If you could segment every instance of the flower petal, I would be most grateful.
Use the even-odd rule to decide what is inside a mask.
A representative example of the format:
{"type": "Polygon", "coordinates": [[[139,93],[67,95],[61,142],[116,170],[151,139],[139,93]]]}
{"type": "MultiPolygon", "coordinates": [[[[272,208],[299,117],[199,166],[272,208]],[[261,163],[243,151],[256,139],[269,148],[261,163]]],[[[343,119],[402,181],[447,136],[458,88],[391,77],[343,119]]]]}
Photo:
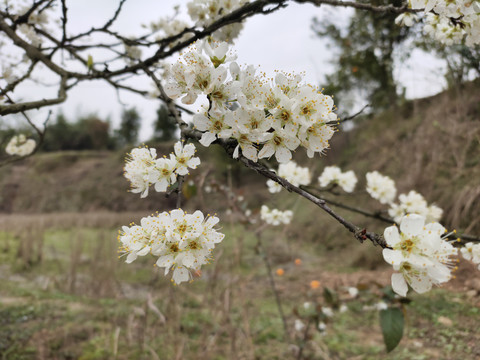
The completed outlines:
{"type": "Polygon", "coordinates": [[[415,236],[422,232],[425,222],[425,217],[415,214],[408,214],[402,218],[400,226],[400,229],[402,233],[408,236],[415,236]]]}
{"type": "Polygon", "coordinates": [[[392,273],[391,279],[392,287],[394,292],[403,297],[405,297],[408,291],[408,287],[406,282],[402,274],[398,273],[394,273],[393,275],[392,273]]]}
{"type": "Polygon", "coordinates": [[[397,226],[392,226],[387,228],[386,228],[384,232],[384,237],[386,241],[389,246],[393,247],[401,241],[397,226]]]}

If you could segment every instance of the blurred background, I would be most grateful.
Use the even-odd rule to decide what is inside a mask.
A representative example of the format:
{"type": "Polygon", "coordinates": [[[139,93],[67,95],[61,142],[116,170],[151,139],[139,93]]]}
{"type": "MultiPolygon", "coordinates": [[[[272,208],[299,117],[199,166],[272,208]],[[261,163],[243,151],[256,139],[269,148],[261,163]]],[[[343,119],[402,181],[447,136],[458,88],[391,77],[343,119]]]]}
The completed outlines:
{"type": "MultiPolygon", "coordinates": [[[[369,243],[359,244],[346,230],[309,202],[283,190],[280,194],[269,194],[264,178],[227,157],[222,148],[197,146],[202,165],[185,180],[183,209],[217,213],[225,240],[215,249],[214,259],[192,283],[173,286],[148,256],[128,265],[119,257],[117,235],[120,228],[147,215],[175,208],[176,197],[153,192],[145,199],[128,192],[129,185],[123,175],[125,153],[143,143],[156,148],[159,155],[169,155],[179,133],[165,106],[155,103],[148,112],[132,98],[108,112],[98,110],[80,95],[73,104],[56,109],[40,152],[27,160],[0,167],[0,354],[3,359],[431,359],[479,359],[480,281],[477,268],[462,259],[454,281],[425,295],[413,295],[407,309],[407,322],[403,341],[395,351],[386,356],[378,318],[378,304],[390,301],[384,290],[390,283],[391,267],[384,263],[380,250],[369,243]],[[259,209],[262,204],[294,212],[292,224],[260,230],[259,209]],[[325,307],[333,309],[333,316],[326,315],[325,307]]],[[[335,9],[319,13],[315,20],[302,6],[310,41],[322,41],[322,50],[311,60],[323,75],[308,80],[324,87],[326,94],[334,94],[341,119],[369,104],[367,110],[341,126],[325,156],[309,159],[300,151],[293,156],[298,165],[310,167],[314,184],[326,165],[338,165],[344,170],[354,170],[359,180],[354,194],[325,193],[325,197],[376,213],[387,210],[365,193],[365,172],[376,170],[394,179],[400,194],[414,189],[445,211],[441,222],[449,229],[480,236],[480,49],[461,46],[439,47],[421,36],[421,26],[396,28],[392,16],[346,11],[340,27],[326,21],[335,9]],[[434,68],[425,68],[432,58],[437,59],[434,68]],[[318,57],[328,65],[319,66],[318,57]]],[[[336,210],[357,225],[382,234],[386,224],[340,209],[336,210]]],[[[19,122],[1,121],[0,142],[2,149],[14,133],[30,130],[19,122]]],[[[247,21],[244,32],[273,25],[263,23],[269,16],[247,21]]],[[[240,39],[238,55],[249,41],[240,39]]]]}

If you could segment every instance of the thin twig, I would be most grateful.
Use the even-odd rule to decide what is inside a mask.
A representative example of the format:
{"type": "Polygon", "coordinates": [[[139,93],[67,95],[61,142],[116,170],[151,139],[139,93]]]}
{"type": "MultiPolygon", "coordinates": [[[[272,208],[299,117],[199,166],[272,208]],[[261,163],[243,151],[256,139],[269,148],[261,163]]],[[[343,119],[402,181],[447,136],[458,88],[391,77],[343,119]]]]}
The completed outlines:
{"type": "Polygon", "coordinates": [[[303,351],[305,347],[306,343],[308,339],[308,334],[311,322],[311,318],[309,318],[304,332],[302,342],[299,347],[299,351],[297,356],[297,360],[301,360],[303,357],[303,351]]]}
{"type": "Polygon", "coordinates": [[[281,318],[283,324],[284,330],[284,335],[286,340],[289,340],[290,334],[288,330],[288,326],[287,322],[282,306],[281,300],[277,289],[275,283],[270,262],[266,251],[263,247],[261,239],[261,235],[257,232],[257,252],[261,257],[264,263],[266,268],[270,286],[274,295],[279,314],[281,318]]]}
{"type": "Polygon", "coordinates": [[[330,121],[325,124],[329,125],[337,125],[344,122],[351,120],[360,115],[361,115],[366,108],[370,107],[370,104],[366,104],[363,108],[356,113],[352,115],[346,117],[342,119],[339,119],[334,121],[330,121]]]}

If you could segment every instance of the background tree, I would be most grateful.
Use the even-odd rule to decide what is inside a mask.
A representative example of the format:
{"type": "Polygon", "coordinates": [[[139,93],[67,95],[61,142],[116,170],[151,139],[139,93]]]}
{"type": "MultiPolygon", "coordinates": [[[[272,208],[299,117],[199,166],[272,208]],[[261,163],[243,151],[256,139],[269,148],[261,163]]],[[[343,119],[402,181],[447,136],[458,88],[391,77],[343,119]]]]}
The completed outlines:
{"type": "Polygon", "coordinates": [[[50,125],[45,135],[41,150],[46,151],[79,150],[98,150],[113,149],[115,145],[114,140],[110,135],[109,129],[110,125],[108,121],[101,120],[95,115],[91,115],[81,118],[74,122],[69,122],[61,112],[50,125]]]}
{"type": "Polygon", "coordinates": [[[444,75],[448,88],[455,87],[465,83],[467,81],[480,77],[480,46],[470,47],[466,46],[463,44],[456,44],[448,46],[441,46],[427,38],[423,38],[423,40],[415,42],[417,46],[424,50],[435,54],[439,58],[443,59],[446,65],[446,69],[444,75]]]}
{"type": "Polygon", "coordinates": [[[135,107],[128,109],[124,109],[122,113],[121,118],[120,128],[115,131],[115,137],[118,144],[121,147],[134,144],[138,141],[138,135],[141,124],[141,120],[139,115],[135,107]]]}
{"type": "MultiPolygon", "coordinates": [[[[346,26],[324,19],[320,20],[315,18],[313,24],[313,29],[319,37],[330,39],[331,47],[338,50],[338,54],[333,62],[335,66],[332,74],[326,76],[325,90],[326,94],[335,94],[336,106],[340,103],[348,107],[354,99],[363,98],[375,109],[382,109],[395,104],[402,94],[399,90],[393,75],[394,61],[393,55],[395,48],[407,38],[410,28],[397,26],[395,22],[396,14],[388,12],[381,13],[359,10],[355,9],[346,26]]],[[[361,3],[369,3],[375,6],[393,5],[400,8],[403,4],[402,0],[378,0],[368,1],[362,0],[361,3]]]]}
{"type": "Polygon", "coordinates": [[[157,114],[157,118],[154,124],[154,134],[152,138],[152,141],[162,142],[177,139],[176,132],[178,128],[174,117],[170,115],[168,108],[163,104],[161,104],[156,113],[157,114]]]}

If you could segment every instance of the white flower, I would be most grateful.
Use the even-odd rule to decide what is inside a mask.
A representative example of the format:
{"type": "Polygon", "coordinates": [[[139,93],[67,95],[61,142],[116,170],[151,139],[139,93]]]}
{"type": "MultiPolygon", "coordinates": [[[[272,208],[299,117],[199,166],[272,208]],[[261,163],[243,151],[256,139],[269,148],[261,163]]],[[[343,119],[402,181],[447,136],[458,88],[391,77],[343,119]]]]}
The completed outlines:
{"type": "Polygon", "coordinates": [[[8,143],[5,149],[5,152],[10,155],[25,156],[29,155],[35,150],[36,144],[35,140],[31,139],[27,139],[24,134],[20,134],[13,137],[8,143]]]}
{"type": "Polygon", "coordinates": [[[266,140],[262,148],[258,154],[258,159],[265,158],[270,158],[274,153],[276,158],[279,163],[286,163],[290,161],[292,157],[291,151],[293,151],[300,145],[300,141],[296,137],[292,137],[283,129],[278,129],[274,131],[265,134],[264,139],[266,140]]]}
{"type": "Polygon", "coordinates": [[[270,210],[266,205],[262,205],[261,210],[261,219],[263,220],[268,224],[275,226],[282,224],[286,225],[290,223],[293,216],[293,212],[289,210],[283,211],[277,210],[279,209],[274,209],[270,210]]]}
{"type": "MultiPolygon", "coordinates": [[[[187,3],[188,13],[193,21],[195,21],[197,26],[201,26],[204,27],[209,25],[221,17],[226,15],[237,9],[249,1],[247,0],[193,0],[187,3]]],[[[231,41],[238,36],[239,33],[243,26],[241,23],[237,23],[225,26],[214,32],[212,36],[214,39],[222,41],[231,41]]]]}
{"type": "Polygon", "coordinates": [[[382,175],[376,171],[366,173],[367,186],[366,190],[374,199],[379,200],[381,204],[391,203],[395,197],[397,191],[395,185],[394,181],[390,178],[382,175]]]}
{"type": "Polygon", "coordinates": [[[195,146],[192,144],[183,145],[179,140],[174,146],[175,153],[170,154],[170,158],[163,158],[157,159],[157,154],[155,149],[146,147],[133,149],[130,154],[127,154],[124,176],[130,181],[132,188],[132,192],[141,194],[142,199],[148,195],[149,186],[152,184],[157,192],[163,192],[167,190],[168,186],[174,184],[177,179],[177,175],[188,175],[188,168],[195,169],[200,163],[199,158],[193,156],[195,152],[195,146]]]}
{"type": "Polygon", "coordinates": [[[440,220],[443,213],[442,209],[435,205],[428,206],[426,201],[422,195],[413,190],[406,194],[400,194],[399,199],[400,203],[396,204],[392,203],[388,211],[389,215],[395,220],[395,222],[399,223],[404,215],[409,214],[417,214],[426,217],[426,223],[433,222],[440,220]]]}
{"type": "Polygon", "coordinates": [[[322,307],[322,313],[327,317],[333,317],[334,315],[333,309],[329,307],[322,307]]]}
{"type": "Polygon", "coordinates": [[[319,322],[318,327],[318,329],[319,331],[324,333],[325,332],[326,332],[327,327],[325,323],[323,322],[319,322]]]}
{"type": "Polygon", "coordinates": [[[443,214],[443,210],[437,206],[432,204],[432,205],[429,206],[427,210],[426,221],[427,223],[432,222],[436,222],[440,220],[443,214]]]}
{"type": "MultiPolygon", "coordinates": [[[[288,181],[295,186],[308,185],[311,181],[311,176],[310,171],[308,167],[301,167],[297,165],[294,161],[290,161],[279,165],[278,171],[278,175],[284,178],[288,181]]],[[[270,193],[276,193],[281,191],[282,186],[276,182],[272,180],[268,180],[267,183],[268,189],[270,193]]]]}
{"type": "Polygon", "coordinates": [[[351,298],[356,298],[358,296],[359,292],[358,288],[356,287],[349,287],[347,290],[351,298]]]}
{"type": "Polygon", "coordinates": [[[132,46],[128,45],[126,43],[124,44],[125,50],[125,55],[129,64],[133,64],[136,60],[140,60],[140,59],[142,55],[142,51],[140,47],[136,46],[132,46]]]}
{"type": "MultiPolygon", "coordinates": [[[[232,154],[233,158],[238,158],[240,153],[248,159],[255,162],[262,158],[269,158],[274,155],[279,163],[287,163],[292,157],[292,152],[300,146],[305,148],[309,157],[313,157],[315,153],[323,153],[329,146],[329,141],[336,130],[328,123],[337,119],[332,98],[321,93],[316,87],[306,84],[301,84],[302,76],[278,73],[274,80],[266,78],[266,74],[256,75],[256,70],[252,65],[242,69],[228,53],[228,44],[203,41],[199,41],[188,49],[179,61],[166,69],[167,83],[164,91],[173,99],[181,98],[183,103],[192,104],[203,94],[209,102],[208,110],[194,116],[193,121],[196,128],[203,133],[199,143],[207,147],[217,139],[234,138],[238,143],[232,154]]],[[[208,18],[219,11],[223,14],[234,7],[232,0],[219,1],[195,0],[188,5],[189,11],[198,24],[209,23],[208,18]]],[[[345,177],[344,182],[347,189],[352,186],[352,177],[345,177]]]]}
{"type": "Polygon", "coordinates": [[[281,191],[282,187],[280,184],[272,180],[267,180],[268,191],[271,193],[277,193],[281,191]]]}
{"type": "Polygon", "coordinates": [[[193,157],[196,150],[194,144],[183,145],[183,142],[179,141],[174,145],[175,154],[171,154],[171,159],[176,161],[175,170],[176,174],[184,176],[188,174],[188,168],[195,169],[200,163],[200,159],[197,157],[193,157]]]}
{"type": "Polygon", "coordinates": [[[350,193],[353,191],[358,180],[354,172],[351,170],[343,173],[339,167],[335,166],[327,166],[322,173],[318,180],[321,187],[325,187],[332,183],[337,184],[346,192],[350,193]]]}
{"type": "Polygon", "coordinates": [[[211,112],[207,114],[197,114],[193,117],[193,121],[195,128],[199,130],[204,132],[200,140],[199,141],[202,145],[207,147],[218,138],[228,139],[232,134],[232,130],[230,126],[225,123],[225,115],[221,113],[217,112],[213,113],[211,112]]]}
{"type": "Polygon", "coordinates": [[[425,226],[425,217],[414,214],[409,214],[402,218],[399,232],[396,226],[389,227],[385,229],[384,236],[387,243],[392,249],[383,249],[383,255],[385,260],[392,265],[395,270],[401,272],[392,274],[392,286],[394,291],[401,296],[406,296],[408,289],[407,282],[417,293],[423,293],[430,290],[432,286],[446,282],[451,278],[451,269],[453,266],[450,257],[457,254],[457,250],[448,242],[442,239],[441,236],[446,230],[438,223],[430,223],[425,226]]]}
{"type": "Polygon", "coordinates": [[[295,186],[306,185],[310,184],[311,178],[310,171],[308,167],[301,167],[297,165],[294,161],[290,161],[284,164],[280,164],[278,170],[278,175],[284,178],[288,181],[295,186]]]}
{"type": "Polygon", "coordinates": [[[339,186],[346,192],[349,193],[353,192],[353,191],[358,180],[355,174],[352,170],[342,173],[338,181],[339,186]]]}
{"type": "Polygon", "coordinates": [[[201,41],[189,47],[187,51],[178,62],[166,68],[166,74],[168,81],[165,87],[166,94],[173,99],[182,98],[182,102],[186,104],[193,104],[196,100],[198,96],[202,94],[207,95],[211,94],[214,90],[219,88],[225,82],[227,75],[227,71],[226,67],[222,66],[215,67],[210,58],[203,53],[204,43],[201,41]]]}
{"type": "Polygon", "coordinates": [[[410,13],[404,13],[400,15],[395,19],[395,24],[396,24],[400,26],[404,26],[411,27],[417,20],[418,22],[418,17],[416,14],[410,13]]]}
{"type": "Polygon", "coordinates": [[[323,171],[321,175],[319,176],[318,180],[321,187],[327,187],[329,184],[334,183],[339,179],[342,173],[340,168],[336,166],[326,166],[323,171]]]}
{"type": "Polygon", "coordinates": [[[219,222],[217,217],[204,218],[202,211],[197,211],[192,214],[188,214],[179,208],[168,213],[164,212],[156,216],[142,218],[140,226],[136,225],[129,227],[124,226],[118,238],[122,244],[121,251],[127,254],[127,264],[133,261],[139,256],[144,256],[150,253],[157,257],[156,265],[165,268],[165,276],[173,268],[172,280],[177,284],[191,279],[190,270],[199,270],[202,265],[208,263],[215,245],[223,240],[224,236],[213,228],[219,222]]]}
{"type": "Polygon", "coordinates": [[[169,186],[175,183],[177,178],[176,175],[176,163],[175,159],[171,158],[160,158],[155,161],[154,170],[151,179],[155,185],[155,190],[158,192],[165,192],[169,186]]]}
{"type": "Polygon", "coordinates": [[[297,319],[296,318],[294,325],[295,330],[299,332],[303,330],[305,326],[305,325],[301,320],[297,319]]]}
{"type": "Polygon", "coordinates": [[[469,260],[476,264],[480,264],[480,243],[475,244],[471,242],[467,243],[465,246],[460,249],[461,252],[463,257],[467,260],[469,260]]]}
{"type": "Polygon", "coordinates": [[[444,44],[448,45],[460,43],[465,39],[466,46],[473,46],[480,43],[480,3],[476,0],[430,0],[426,1],[418,0],[411,0],[411,8],[425,8],[426,15],[425,20],[424,32],[438,41],[444,44]]]}
{"type": "Polygon", "coordinates": [[[414,213],[419,215],[426,216],[428,212],[428,205],[426,201],[421,194],[413,190],[412,190],[407,194],[400,194],[399,197],[400,203],[401,205],[407,213],[414,213]]]}
{"type": "Polygon", "coordinates": [[[379,301],[381,302],[376,303],[374,306],[375,309],[379,311],[388,309],[388,305],[383,301],[379,301]]]}
{"type": "Polygon", "coordinates": [[[152,148],[135,148],[127,155],[124,170],[124,176],[130,181],[133,193],[141,193],[142,199],[148,195],[149,186],[153,183],[156,176],[155,164],[156,156],[156,150],[152,148]]]}
{"type": "Polygon", "coordinates": [[[19,32],[23,34],[24,36],[32,46],[36,47],[40,47],[42,41],[41,37],[37,34],[35,30],[31,25],[25,24],[20,24],[18,27],[19,32]]]}

